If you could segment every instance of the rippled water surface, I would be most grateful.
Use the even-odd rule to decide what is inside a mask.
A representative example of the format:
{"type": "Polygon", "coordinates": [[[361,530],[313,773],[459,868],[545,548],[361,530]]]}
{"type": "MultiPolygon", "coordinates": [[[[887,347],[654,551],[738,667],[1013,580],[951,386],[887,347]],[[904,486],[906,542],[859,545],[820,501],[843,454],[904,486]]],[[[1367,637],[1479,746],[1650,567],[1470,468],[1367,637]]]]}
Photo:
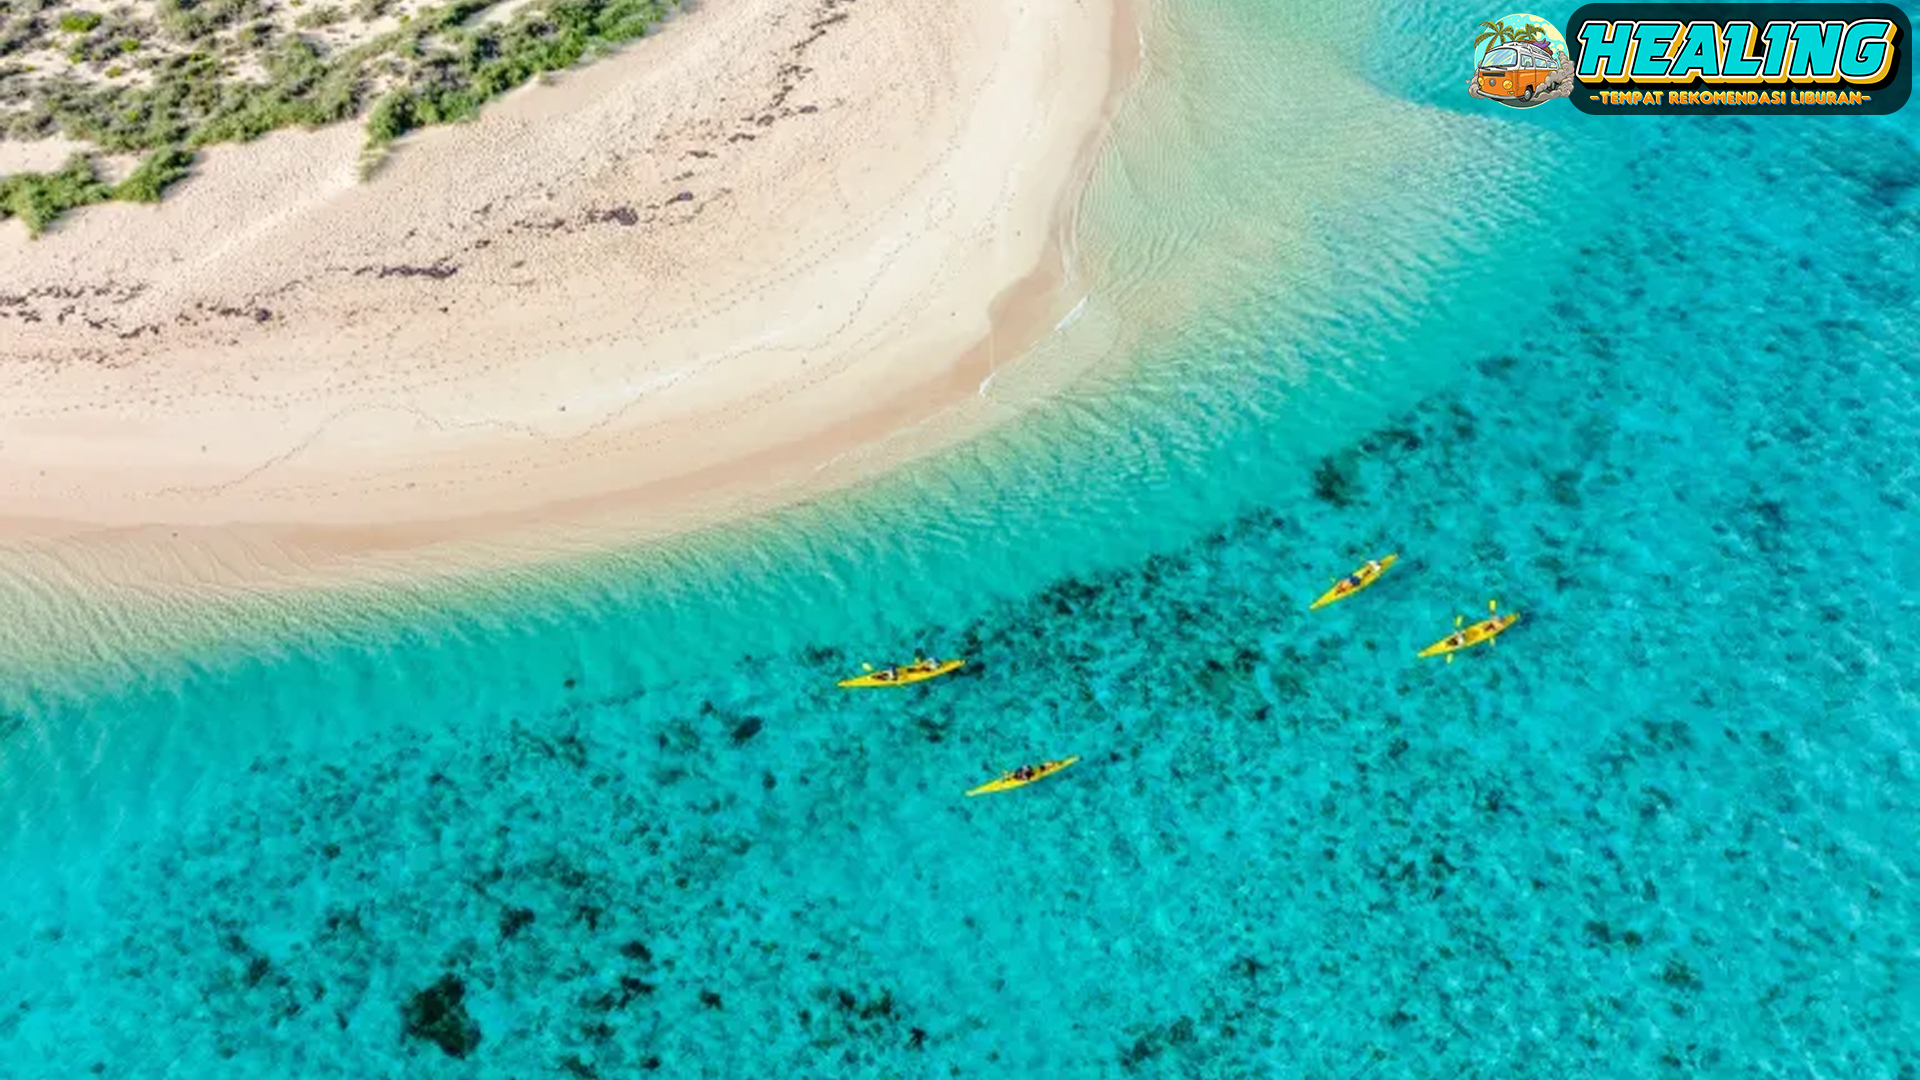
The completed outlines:
{"type": "Polygon", "coordinates": [[[1510,115],[1464,96],[1469,8],[1281,10],[1240,0],[1152,8],[1145,79],[1081,219],[1086,315],[993,385],[1023,416],[984,439],[859,491],[700,543],[364,619],[271,608],[253,642],[140,661],[138,674],[48,675],[15,661],[0,688],[0,1077],[970,1076],[994,1069],[1035,1077],[1911,1077],[1920,1069],[1915,641],[1920,607],[1900,586],[1920,573],[1920,333],[1915,304],[1920,155],[1912,118],[1593,118],[1553,105],[1510,115]],[[835,679],[916,648],[970,658],[963,674],[920,688],[850,694],[835,679]],[[1445,665],[1413,654],[1495,599],[1524,617],[1500,642],[1445,665]],[[1069,753],[1082,763],[1026,791],[969,801],[960,792],[1014,764],[1069,753]],[[1392,550],[1401,563],[1364,595],[1308,614],[1330,575],[1392,550]]]}

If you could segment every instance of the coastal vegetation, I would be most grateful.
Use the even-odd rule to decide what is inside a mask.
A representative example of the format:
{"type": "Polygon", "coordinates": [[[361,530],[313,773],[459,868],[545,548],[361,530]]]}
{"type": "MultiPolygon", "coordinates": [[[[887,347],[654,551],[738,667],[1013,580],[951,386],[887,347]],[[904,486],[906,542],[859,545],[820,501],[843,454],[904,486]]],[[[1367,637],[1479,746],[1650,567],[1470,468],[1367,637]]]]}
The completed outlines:
{"type": "Polygon", "coordinates": [[[91,148],[55,172],[0,175],[0,219],[19,216],[35,235],[69,209],[109,200],[153,201],[189,170],[200,147],[251,139],[280,128],[320,126],[364,117],[370,163],[384,146],[415,128],[469,118],[487,101],[544,73],[559,71],[646,34],[678,4],[677,0],[459,0],[434,7],[405,0],[243,0],[143,0],[99,12],[30,0],[16,0],[0,23],[0,136],[13,141],[59,136],[91,148]],[[118,184],[104,180],[97,155],[140,155],[140,164],[118,184]]]}
{"type": "Polygon", "coordinates": [[[62,214],[82,206],[113,200],[135,202],[157,202],[167,187],[187,173],[192,161],[192,154],[176,148],[164,148],[146,157],[130,175],[115,185],[103,181],[93,160],[85,154],[74,155],[60,171],[50,174],[20,173],[0,178],[0,220],[18,216],[36,236],[62,214]]]}

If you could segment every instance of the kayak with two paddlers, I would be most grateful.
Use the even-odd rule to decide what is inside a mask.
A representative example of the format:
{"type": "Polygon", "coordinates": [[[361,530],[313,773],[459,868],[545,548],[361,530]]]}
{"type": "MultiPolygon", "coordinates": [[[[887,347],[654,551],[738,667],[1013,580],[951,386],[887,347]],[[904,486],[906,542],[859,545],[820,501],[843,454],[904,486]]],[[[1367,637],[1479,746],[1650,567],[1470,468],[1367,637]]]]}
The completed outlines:
{"type": "Polygon", "coordinates": [[[926,681],[955,671],[967,662],[962,659],[950,660],[916,659],[915,663],[875,671],[870,665],[862,664],[867,674],[842,680],[837,684],[844,688],[860,688],[904,685],[926,681]]]}
{"type": "Polygon", "coordinates": [[[1370,561],[1346,577],[1338,580],[1309,607],[1311,611],[1348,597],[1372,585],[1389,568],[1397,561],[1397,552],[1380,559],[1370,561]]]}
{"type": "MultiPolygon", "coordinates": [[[[1519,620],[1520,614],[1516,612],[1502,616],[1495,614],[1470,626],[1461,627],[1465,617],[1457,616],[1455,621],[1456,631],[1447,637],[1420,651],[1418,656],[1422,658],[1445,655],[1449,664],[1453,659],[1452,653],[1483,643],[1489,643],[1519,620]]],[[[1489,613],[1495,612],[1498,601],[1489,601],[1489,613]]]]}
{"type": "Polygon", "coordinates": [[[966,792],[969,797],[1000,792],[1025,786],[1058,772],[1076,763],[1080,758],[1076,755],[1065,759],[1045,762],[1038,765],[1025,766],[1003,774],[997,779],[966,792]]]}

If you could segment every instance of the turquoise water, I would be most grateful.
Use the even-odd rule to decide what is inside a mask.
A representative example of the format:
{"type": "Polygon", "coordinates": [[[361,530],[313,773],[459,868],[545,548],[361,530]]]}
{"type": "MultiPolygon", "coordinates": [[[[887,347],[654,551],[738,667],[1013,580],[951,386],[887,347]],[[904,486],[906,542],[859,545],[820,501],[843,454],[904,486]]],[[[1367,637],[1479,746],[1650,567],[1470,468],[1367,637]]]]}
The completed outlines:
{"type": "MultiPolygon", "coordinates": [[[[1340,273],[1264,242],[1234,248],[1216,299],[1015,427],[874,487],[687,551],[391,621],[190,655],[136,677],[1,686],[0,1077],[633,1076],[1457,1077],[1900,1077],[1920,1071],[1915,641],[1920,609],[1899,586],[1920,572],[1920,326],[1913,297],[1920,221],[1920,135],[1912,118],[1602,118],[1547,107],[1509,116],[1463,96],[1464,30],[1488,12],[1435,8],[1383,17],[1363,52],[1370,81],[1443,130],[1525,151],[1502,181],[1319,221],[1340,273]],[[841,693],[836,677],[915,647],[972,658],[965,675],[901,693],[841,693]],[[1445,666],[1412,655],[1493,597],[1526,616],[1500,643],[1445,666]],[[451,974],[466,1014],[435,1028],[464,1058],[404,1033],[405,1003],[451,974]],[[959,792],[1013,764],[1071,752],[1081,764],[1022,793],[968,801],[959,792]],[[1308,615],[1328,576],[1391,549],[1403,562],[1367,594],[1308,615]]],[[[1140,257],[1133,297],[1151,270],[1235,241],[1254,186],[1126,250],[1140,257]]],[[[1164,15],[1167,64],[1206,54],[1223,24],[1164,15]]]]}

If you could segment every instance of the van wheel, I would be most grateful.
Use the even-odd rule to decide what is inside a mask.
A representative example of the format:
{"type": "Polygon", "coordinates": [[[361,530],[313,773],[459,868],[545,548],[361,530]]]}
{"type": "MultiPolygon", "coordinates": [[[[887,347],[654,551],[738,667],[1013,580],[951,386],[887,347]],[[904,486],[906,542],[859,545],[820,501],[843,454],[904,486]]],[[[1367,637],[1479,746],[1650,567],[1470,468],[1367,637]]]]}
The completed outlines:
{"type": "Polygon", "coordinates": [[[1530,86],[1523,90],[1523,98],[1526,100],[1532,100],[1534,96],[1534,87],[1530,86]]]}

